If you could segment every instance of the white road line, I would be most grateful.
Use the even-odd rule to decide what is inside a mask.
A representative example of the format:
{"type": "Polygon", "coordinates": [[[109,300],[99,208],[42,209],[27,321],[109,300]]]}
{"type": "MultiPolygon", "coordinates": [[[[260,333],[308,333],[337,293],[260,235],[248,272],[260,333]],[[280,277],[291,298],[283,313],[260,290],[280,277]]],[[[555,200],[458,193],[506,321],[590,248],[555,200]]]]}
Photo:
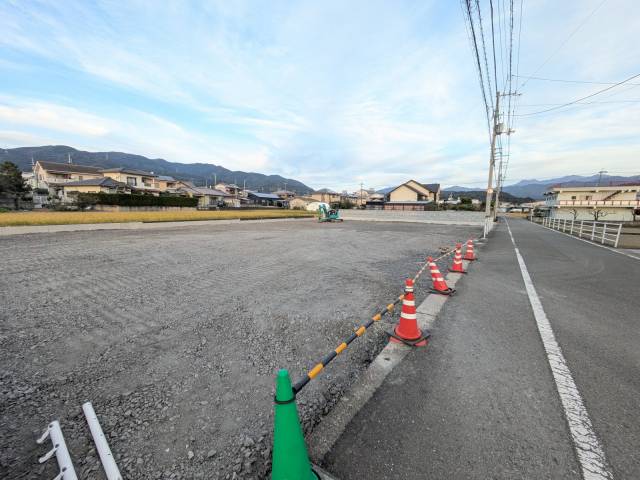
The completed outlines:
{"type": "Polygon", "coordinates": [[[582,471],[583,479],[588,480],[613,480],[613,475],[609,469],[603,449],[594,431],[590,418],[559,346],[530,276],[523,258],[520,254],[508,223],[505,219],[509,234],[515,250],[516,255],[529,299],[548,360],[561,401],[582,471]]]}
{"type": "Polygon", "coordinates": [[[585,239],[548,227],[544,225],[539,224],[535,222],[530,222],[543,227],[547,229],[567,236],[584,242],[591,245],[609,250],[615,253],[629,257],[640,261],[640,257],[615,249],[611,247],[593,242],[589,240],[585,239]]]}

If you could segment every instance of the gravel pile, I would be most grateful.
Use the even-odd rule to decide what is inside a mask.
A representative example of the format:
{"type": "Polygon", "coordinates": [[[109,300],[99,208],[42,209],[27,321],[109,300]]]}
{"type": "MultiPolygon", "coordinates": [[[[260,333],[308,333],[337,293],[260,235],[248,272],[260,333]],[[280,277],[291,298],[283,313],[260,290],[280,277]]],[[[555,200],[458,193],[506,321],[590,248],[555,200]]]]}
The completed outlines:
{"type": "MultiPolygon", "coordinates": [[[[41,466],[36,459],[48,449],[34,442],[51,420],[59,419],[80,479],[104,477],[80,404],[91,400],[125,479],[259,479],[270,470],[273,384],[278,368],[288,368],[295,381],[376,310],[398,294],[405,277],[415,272],[424,256],[477,232],[477,227],[355,222],[329,226],[301,220],[294,222],[190,227],[180,230],[75,232],[0,238],[0,254],[4,260],[0,277],[0,477],[28,479],[55,476],[55,459],[41,466]]],[[[382,324],[376,326],[344,353],[300,394],[298,404],[305,430],[310,432],[386,342],[382,324]]]]}

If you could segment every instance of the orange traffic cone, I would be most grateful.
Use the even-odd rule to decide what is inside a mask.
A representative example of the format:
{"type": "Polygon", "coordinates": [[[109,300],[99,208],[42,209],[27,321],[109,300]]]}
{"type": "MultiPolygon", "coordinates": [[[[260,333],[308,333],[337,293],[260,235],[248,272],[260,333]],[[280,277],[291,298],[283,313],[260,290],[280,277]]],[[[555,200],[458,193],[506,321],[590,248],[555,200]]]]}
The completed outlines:
{"type": "Polygon", "coordinates": [[[475,255],[474,250],[473,241],[474,240],[470,239],[466,242],[466,250],[464,258],[464,260],[473,261],[478,259],[475,255]]]}
{"type": "Polygon", "coordinates": [[[427,346],[428,332],[426,335],[418,328],[416,314],[416,309],[414,295],[414,281],[407,278],[405,286],[405,294],[403,300],[401,314],[399,322],[395,329],[389,333],[391,342],[398,343],[403,343],[412,346],[427,346]]]}
{"type": "Polygon", "coordinates": [[[448,268],[450,272],[465,274],[467,273],[463,268],[462,255],[461,250],[462,246],[461,243],[457,243],[454,256],[452,267],[448,268]]]}
{"type": "Polygon", "coordinates": [[[451,295],[456,291],[448,287],[442,275],[432,257],[428,257],[427,260],[432,278],[433,285],[430,292],[446,295],[451,295]]]}

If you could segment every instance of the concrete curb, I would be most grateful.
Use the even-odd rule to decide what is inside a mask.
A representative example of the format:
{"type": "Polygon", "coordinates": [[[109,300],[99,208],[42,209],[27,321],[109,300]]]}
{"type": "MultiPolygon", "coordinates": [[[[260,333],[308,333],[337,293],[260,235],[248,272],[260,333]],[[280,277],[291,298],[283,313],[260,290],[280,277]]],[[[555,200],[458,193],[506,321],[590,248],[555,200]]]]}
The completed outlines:
{"type": "Polygon", "coordinates": [[[0,237],[36,233],[50,233],[105,230],[147,230],[182,227],[189,226],[204,226],[234,224],[245,223],[259,223],[283,221],[292,221],[311,220],[315,217],[304,217],[300,218],[284,218],[262,219],[243,220],[239,219],[221,220],[201,220],[170,222],[131,222],[109,223],[85,224],[57,225],[27,226],[16,226],[0,227],[0,237]]]}
{"type": "MultiPolygon", "coordinates": [[[[364,373],[339,402],[311,433],[307,439],[310,459],[315,463],[321,463],[324,457],[333,446],[353,418],[366,404],[383,382],[386,377],[408,354],[412,349],[403,345],[394,343],[388,343],[368,367],[364,373]]],[[[431,328],[443,306],[450,297],[431,293],[417,308],[417,319],[419,327],[423,330],[431,328]]],[[[447,283],[452,289],[464,274],[449,272],[446,276],[447,283]]],[[[463,261],[463,266],[465,270],[471,262],[463,261]]]]}
{"type": "Polygon", "coordinates": [[[349,217],[343,214],[342,217],[345,221],[357,221],[380,222],[392,222],[415,223],[430,224],[449,225],[472,226],[483,226],[485,222],[462,221],[440,220],[425,220],[409,218],[388,218],[384,219],[366,218],[361,218],[349,217]]]}

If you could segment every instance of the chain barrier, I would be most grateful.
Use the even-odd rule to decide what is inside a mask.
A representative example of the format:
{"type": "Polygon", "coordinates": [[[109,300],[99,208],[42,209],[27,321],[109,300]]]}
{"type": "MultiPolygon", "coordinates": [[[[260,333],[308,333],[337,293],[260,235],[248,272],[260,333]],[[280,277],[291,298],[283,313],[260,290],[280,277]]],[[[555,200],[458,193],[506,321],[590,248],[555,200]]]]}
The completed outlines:
{"type": "MultiPolygon", "coordinates": [[[[396,305],[404,299],[405,295],[401,294],[397,299],[387,305],[358,328],[343,342],[331,352],[328,354],[318,363],[301,379],[292,385],[294,396],[308,384],[313,379],[332,361],[340,354],[356,339],[362,336],[370,326],[379,321],[386,315],[392,313],[396,305]]],[[[435,262],[447,257],[455,252],[455,248],[443,247],[440,251],[446,250],[443,254],[433,260],[435,262]]],[[[413,278],[414,285],[427,267],[429,262],[425,261],[423,266],[419,270],[413,278]]]]}

